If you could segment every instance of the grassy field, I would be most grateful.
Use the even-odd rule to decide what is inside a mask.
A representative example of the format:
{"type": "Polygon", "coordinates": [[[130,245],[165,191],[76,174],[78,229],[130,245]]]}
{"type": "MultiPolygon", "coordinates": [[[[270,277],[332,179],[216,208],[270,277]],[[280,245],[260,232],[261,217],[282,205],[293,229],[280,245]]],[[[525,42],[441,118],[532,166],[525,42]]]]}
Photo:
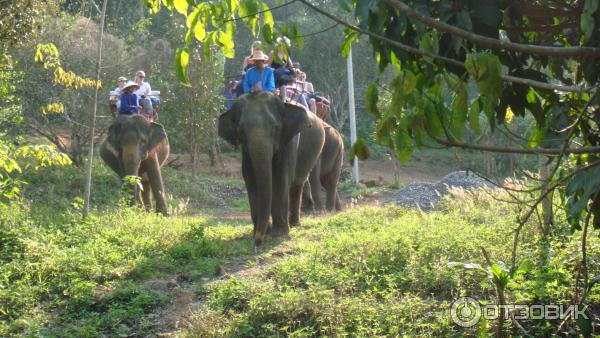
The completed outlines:
{"type": "MultiPolygon", "coordinates": [[[[426,213],[393,207],[358,207],[339,214],[305,217],[301,228],[293,228],[291,240],[280,242],[271,240],[255,255],[251,240],[252,228],[246,217],[230,217],[221,212],[247,210],[243,197],[230,198],[231,194],[214,194],[215,186],[234,193],[242,183],[237,179],[218,177],[196,177],[171,169],[165,170],[165,180],[171,182],[173,216],[167,218],[135,209],[120,207],[122,201],[116,177],[99,167],[95,179],[94,205],[100,205],[87,222],[80,219],[81,172],[74,169],[48,169],[30,178],[25,200],[2,209],[0,216],[0,336],[98,337],[103,336],[154,336],[164,333],[193,337],[340,336],[379,336],[384,335],[433,336],[491,335],[493,322],[466,328],[453,324],[449,313],[450,303],[466,294],[485,302],[495,301],[493,288],[485,272],[465,269],[451,262],[485,263],[480,248],[485,247],[494,262],[510,263],[515,213],[513,206],[501,204],[485,193],[467,194],[446,200],[442,211],[426,213]]],[[[551,242],[540,248],[536,227],[532,224],[524,229],[518,254],[520,272],[511,279],[507,292],[510,301],[522,303],[569,301],[575,258],[573,252],[579,237],[577,233],[571,238],[566,229],[556,228],[557,234],[572,244],[566,246],[551,242]],[[531,265],[541,256],[545,257],[543,266],[531,265]]],[[[588,252],[592,277],[600,272],[600,242],[596,231],[590,238],[588,252]]],[[[530,321],[522,324],[534,335],[550,333],[555,322],[530,321]]],[[[590,299],[597,304],[600,298],[596,291],[590,299]]],[[[369,194],[369,189],[352,194],[369,194]]]]}

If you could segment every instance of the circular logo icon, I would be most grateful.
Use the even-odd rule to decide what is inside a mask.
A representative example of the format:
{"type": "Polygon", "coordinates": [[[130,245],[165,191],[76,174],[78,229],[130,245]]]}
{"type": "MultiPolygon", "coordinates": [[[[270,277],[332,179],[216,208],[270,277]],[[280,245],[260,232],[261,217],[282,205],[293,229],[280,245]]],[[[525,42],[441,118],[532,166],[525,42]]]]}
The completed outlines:
{"type": "Polygon", "coordinates": [[[451,310],[451,316],[454,323],[460,326],[465,327],[472,327],[480,320],[481,316],[481,308],[478,301],[470,297],[462,297],[452,303],[451,310]]]}

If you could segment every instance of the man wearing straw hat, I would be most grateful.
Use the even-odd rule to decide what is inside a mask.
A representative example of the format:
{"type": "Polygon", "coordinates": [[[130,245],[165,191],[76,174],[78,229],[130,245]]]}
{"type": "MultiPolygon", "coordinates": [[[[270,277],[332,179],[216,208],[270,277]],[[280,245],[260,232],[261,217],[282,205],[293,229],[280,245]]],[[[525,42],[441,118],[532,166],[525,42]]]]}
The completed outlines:
{"type": "Polygon", "coordinates": [[[271,67],[266,66],[266,63],[269,57],[260,50],[253,53],[251,58],[255,67],[249,68],[243,80],[243,85],[244,93],[249,93],[263,91],[275,91],[275,83],[273,71],[271,67]]]}

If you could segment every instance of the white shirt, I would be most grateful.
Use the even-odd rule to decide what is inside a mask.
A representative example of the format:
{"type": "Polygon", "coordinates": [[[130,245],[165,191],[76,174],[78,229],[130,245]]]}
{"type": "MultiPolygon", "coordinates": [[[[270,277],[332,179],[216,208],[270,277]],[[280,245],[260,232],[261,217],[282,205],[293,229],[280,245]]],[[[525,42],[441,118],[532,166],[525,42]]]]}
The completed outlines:
{"type": "Polygon", "coordinates": [[[299,90],[301,92],[307,92],[313,94],[314,92],[313,86],[311,82],[305,82],[297,80],[294,85],[295,89],[299,90]]]}
{"type": "Polygon", "coordinates": [[[142,96],[147,96],[149,97],[151,92],[151,88],[148,82],[143,82],[138,90],[134,91],[134,95],[135,93],[138,97],[138,98],[142,96]]]}

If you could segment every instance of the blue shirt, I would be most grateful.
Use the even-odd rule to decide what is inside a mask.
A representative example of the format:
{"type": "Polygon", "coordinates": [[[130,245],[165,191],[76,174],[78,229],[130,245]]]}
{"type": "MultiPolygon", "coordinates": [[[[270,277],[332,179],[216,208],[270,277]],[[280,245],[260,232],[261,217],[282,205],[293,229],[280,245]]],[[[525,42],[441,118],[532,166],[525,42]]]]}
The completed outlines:
{"type": "Polygon", "coordinates": [[[243,82],[244,93],[250,93],[253,86],[259,82],[261,82],[262,87],[262,91],[275,91],[275,82],[274,78],[273,69],[267,66],[261,71],[257,71],[255,67],[249,69],[246,73],[244,77],[243,82]]]}
{"type": "Polygon", "coordinates": [[[128,115],[138,113],[138,102],[137,95],[132,93],[133,94],[130,94],[126,92],[122,92],[120,99],[120,101],[119,114],[123,114],[128,115]]]}

